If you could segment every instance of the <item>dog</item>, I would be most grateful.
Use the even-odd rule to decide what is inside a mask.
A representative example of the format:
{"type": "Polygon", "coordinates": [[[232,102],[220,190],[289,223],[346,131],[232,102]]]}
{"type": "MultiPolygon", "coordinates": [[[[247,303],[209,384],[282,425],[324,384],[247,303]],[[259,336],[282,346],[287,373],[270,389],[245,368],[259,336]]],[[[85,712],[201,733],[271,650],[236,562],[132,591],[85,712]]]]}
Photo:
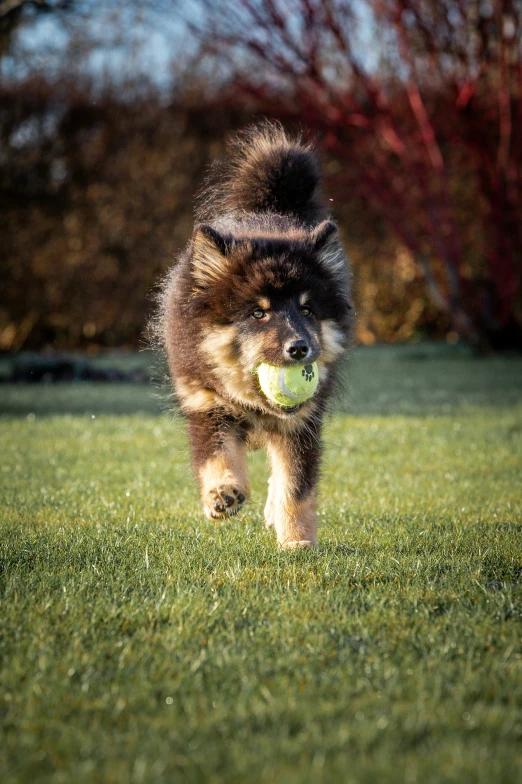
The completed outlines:
{"type": "Polygon", "coordinates": [[[284,548],[305,548],[317,544],[317,490],[322,446],[321,435],[323,419],[338,373],[339,361],[350,345],[352,329],[349,265],[334,221],[329,217],[320,196],[320,171],[313,147],[286,134],[280,125],[266,122],[239,134],[230,145],[228,158],[214,167],[214,173],[201,198],[197,223],[189,243],[165,281],[160,298],[159,330],[179,404],[187,422],[194,469],[206,517],[216,519],[237,515],[249,497],[246,451],[265,446],[272,464],[265,513],[266,526],[276,531],[278,543],[284,548]],[[263,362],[282,367],[317,362],[319,377],[318,393],[306,402],[288,409],[274,404],[263,395],[254,371],[263,362]]]}

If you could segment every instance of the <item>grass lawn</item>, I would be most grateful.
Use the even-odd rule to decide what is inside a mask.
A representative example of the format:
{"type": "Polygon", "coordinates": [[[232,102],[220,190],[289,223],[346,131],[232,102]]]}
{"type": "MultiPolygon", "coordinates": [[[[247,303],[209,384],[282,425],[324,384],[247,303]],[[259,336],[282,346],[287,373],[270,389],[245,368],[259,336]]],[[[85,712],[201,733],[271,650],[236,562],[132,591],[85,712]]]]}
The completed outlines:
{"type": "Polygon", "coordinates": [[[522,359],[512,358],[473,359],[461,347],[418,346],[356,350],[349,367],[350,391],[329,421],[322,484],[320,550],[282,553],[261,523],[267,468],[261,453],[251,458],[253,500],[243,516],[218,526],[203,519],[189,470],[187,444],[181,420],[166,413],[160,397],[146,385],[0,385],[2,459],[0,501],[1,610],[0,621],[0,780],[7,782],[381,782],[520,782],[522,765],[522,359]]]}

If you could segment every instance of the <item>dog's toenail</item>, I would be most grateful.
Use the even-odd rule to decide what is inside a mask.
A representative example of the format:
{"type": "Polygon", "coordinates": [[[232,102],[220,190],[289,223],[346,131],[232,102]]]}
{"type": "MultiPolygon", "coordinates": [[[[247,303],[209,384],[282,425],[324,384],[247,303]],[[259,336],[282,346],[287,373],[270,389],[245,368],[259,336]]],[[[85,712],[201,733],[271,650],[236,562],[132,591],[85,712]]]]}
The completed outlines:
{"type": "Polygon", "coordinates": [[[237,499],[239,503],[243,503],[245,499],[245,498],[244,494],[240,493],[239,492],[237,499]]]}
{"type": "Polygon", "coordinates": [[[235,500],[232,496],[224,494],[223,496],[223,500],[224,500],[227,507],[231,507],[235,502],[235,500]]]}

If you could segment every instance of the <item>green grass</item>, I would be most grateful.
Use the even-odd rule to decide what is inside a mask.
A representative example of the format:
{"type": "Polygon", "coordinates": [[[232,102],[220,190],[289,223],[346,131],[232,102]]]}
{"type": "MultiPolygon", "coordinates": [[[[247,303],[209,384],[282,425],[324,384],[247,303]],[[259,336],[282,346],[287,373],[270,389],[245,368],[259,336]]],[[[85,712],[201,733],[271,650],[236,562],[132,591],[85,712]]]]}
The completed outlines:
{"type": "Polygon", "coordinates": [[[474,359],[460,348],[414,346],[356,351],[352,360],[350,390],[329,423],[321,496],[321,548],[315,552],[282,553],[262,524],[263,491],[268,470],[260,453],[250,459],[254,498],[244,517],[214,526],[200,515],[182,422],[166,414],[160,397],[146,386],[104,385],[0,387],[4,417],[0,419],[1,465],[0,780],[12,782],[380,782],[519,782],[522,759],[522,360],[515,358],[474,359]]]}

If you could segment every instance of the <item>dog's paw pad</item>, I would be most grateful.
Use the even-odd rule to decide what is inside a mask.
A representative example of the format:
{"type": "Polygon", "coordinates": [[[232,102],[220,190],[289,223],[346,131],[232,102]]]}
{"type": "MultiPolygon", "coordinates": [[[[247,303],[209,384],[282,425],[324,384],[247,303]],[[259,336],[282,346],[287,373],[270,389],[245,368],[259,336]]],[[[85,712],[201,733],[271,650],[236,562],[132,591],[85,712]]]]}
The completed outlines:
{"type": "Polygon", "coordinates": [[[207,492],[205,503],[205,512],[208,517],[216,519],[237,514],[241,508],[246,499],[246,495],[239,487],[231,485],[221,485],[207,492]]]}

